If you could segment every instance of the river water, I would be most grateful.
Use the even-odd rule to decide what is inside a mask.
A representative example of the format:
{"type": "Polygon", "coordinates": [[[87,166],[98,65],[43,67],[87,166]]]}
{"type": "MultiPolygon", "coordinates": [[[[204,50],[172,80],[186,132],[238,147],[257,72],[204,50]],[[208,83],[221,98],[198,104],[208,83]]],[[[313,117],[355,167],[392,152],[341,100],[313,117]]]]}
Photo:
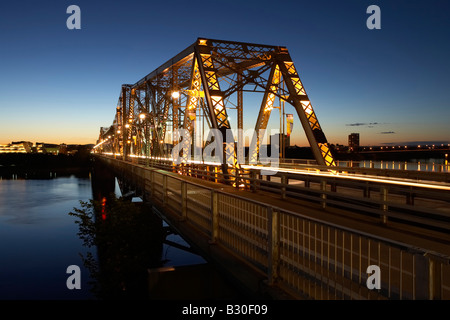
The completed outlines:
{"type": "MultiPolygon", "coordinates": [[[[81,176],[75,176],[55,177],[47,179],[0,179],[0,300],[55,300],[90,299],[97,300],[98,296],[91,291],[93,278],[89,266],[85,266],[85,258],[87,253],[94,250],[83,245],[83,241],[77,234],[80,230],[75,217],[68,214],[76,208],[80,208],[80,201],[88,201],[93,198],[91,177],[88,173],[81,176]],[[73,264],[80,268],[80,276],[81,288],[68,289],[67,282],[74,272],[66,269],[73,264]]],[[[161,257],[160,266],[168,265],[172,266],[201,263],[205,262],[200,256],[190,253],[176,247],[161,243],[158,249],[161,257]]],[[[186,245],[183,239],[175,235],[169,235],[165,238],[182,245],[186,245]]]]}

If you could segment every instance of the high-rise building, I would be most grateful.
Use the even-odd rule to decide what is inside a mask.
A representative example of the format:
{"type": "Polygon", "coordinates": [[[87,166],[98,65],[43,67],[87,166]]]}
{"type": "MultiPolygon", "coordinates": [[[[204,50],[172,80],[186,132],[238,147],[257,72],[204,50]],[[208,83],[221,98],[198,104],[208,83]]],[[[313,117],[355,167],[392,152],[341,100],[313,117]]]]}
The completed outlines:
{"type": "Polygon", "coordinates": [[[348,146],[350,151],[357,151],[360,145],[360,138],[359,133],[351,133],[348,137],[348,146]]]}

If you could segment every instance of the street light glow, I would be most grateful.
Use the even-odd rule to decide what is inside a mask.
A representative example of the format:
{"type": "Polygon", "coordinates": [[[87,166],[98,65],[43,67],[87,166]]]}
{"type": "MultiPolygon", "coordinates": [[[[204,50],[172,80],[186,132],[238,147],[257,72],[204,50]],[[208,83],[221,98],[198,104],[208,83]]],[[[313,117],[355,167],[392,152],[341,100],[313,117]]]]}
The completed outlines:
{"type": "Polygon", "coordinates": [[[172,94],[172,98],[174,99],[178,99],[180,97],[180,93],[177,91],[173,91],[172,94]]]}

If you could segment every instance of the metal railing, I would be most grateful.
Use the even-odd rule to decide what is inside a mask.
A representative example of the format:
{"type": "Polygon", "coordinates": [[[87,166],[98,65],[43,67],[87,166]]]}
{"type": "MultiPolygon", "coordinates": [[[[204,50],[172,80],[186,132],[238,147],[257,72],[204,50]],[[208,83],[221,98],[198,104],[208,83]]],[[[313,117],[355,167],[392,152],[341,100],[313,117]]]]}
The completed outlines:
{"type": "MultiPolygon", "coordinates": [[[[416,162],[407,161],[377,160],[336,160],[336,166],[359,169],[377,169],[386,170],[384,169],[403,171],[414,171],[437,172],[441,173],[444,172],[450,172],[450,164],[444,160],[443,163],[437,162],[418,161],[416,162]]],[[[310,159],[291,159],[283,158],[280,165],[317,165],[317,161],[310,159]]]]}
{"type": "Polygon", "coordinates": [[[109,159],[109,163],[120,173],[126,171],[128,179],[141,189],[146,197],[163,208],[166,214],[177,216],[184,223],[204,234],[213,244],[225,247],[236,256],[264,274],[269,284],[283,289],[298,298],[324,299],[450,299],[450,257],[433,252],[315,219],[302,214],[300,208],[298,213],[270,203],[258,201],[227,189],[221,190],[201,181],[188,180],[184,177],[166,171],[118,160],[109,159]],[[371,265],[377,265],[380,269],[381,288],[370,290],[366,283],[369,276],[366,269],[371,265]]]}
{"type": "MultiPolygon", "coordinates": [[[[353,179],[351,174],[343,175],[341,170],[340,175],[318,175],[323,171],[328,171],[330,167],[308,167],[308,172],[291,173],[287,172],[278,172],[272,176],[263,176],[260,169],[242,169],[239,173],[240,181],[239,188],[256,192],[265,192],[280,198],[302,200],[320,204],[323,209],[331,207],[349,210],[353,213],[368,216],[377,216],[385,224],[391,219],[401,223],[418,225],[425,230],[439,230],[446,233],[450,232],[450,213],[448,209],[450,202],[450,184],[439,184],[449,190],[445,191],[435,188],[427,182],[414,185],[405,185],[402,179],[397,185],[395,179],[387,183],[377,179],[359,180],[353,179]]],[[[187,164],[175,165],[171,162],[164,160],[153,160],[135,158],[131,160],[138,164],[147,165],[179,174],[198,178],[209,181],[227,184],[226,175],[222,174],[219,166],[210,164],[187,164]]]]}

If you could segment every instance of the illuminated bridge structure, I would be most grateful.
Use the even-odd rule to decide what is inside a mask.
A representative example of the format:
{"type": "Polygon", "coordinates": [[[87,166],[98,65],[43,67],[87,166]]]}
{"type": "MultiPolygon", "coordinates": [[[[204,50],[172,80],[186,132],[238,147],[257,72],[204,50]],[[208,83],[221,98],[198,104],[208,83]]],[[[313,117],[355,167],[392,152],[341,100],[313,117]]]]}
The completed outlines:
{"type": "Polygon", "coordinates": [[[446,172],[418,172],[337,166],[330,148],[288,51],[285,47],[198,38],[196,42],[133,85],[123,85],[112,126],[101,128],[98,142],[94,149],[94,159],[111,169],[117,178],[123,194],[136,196],[151,204],[154,212],[158,214],[208,260],[230,275],[255,295],[270,296],[276,299],[450,299],[450,174],[446,172]],[[260,152],[272,109],[281,108],[286,102],[294,107],[313,151],[316,163],[292,164],[270,161],[260,152]],[[244,137],[243,127],[244,93],[259,94],[262,98],[248,153],[242,148],[244,137]],[[229,114],[236,113],[237,127],[232,129],[229,114]],[[371,275],[374,265],[380,272],[371,275]],[[200,150],[201,157],[196,157],[196,150],[200,150]],[[220,135],[207,134],[213,130],[220,135]]]}

